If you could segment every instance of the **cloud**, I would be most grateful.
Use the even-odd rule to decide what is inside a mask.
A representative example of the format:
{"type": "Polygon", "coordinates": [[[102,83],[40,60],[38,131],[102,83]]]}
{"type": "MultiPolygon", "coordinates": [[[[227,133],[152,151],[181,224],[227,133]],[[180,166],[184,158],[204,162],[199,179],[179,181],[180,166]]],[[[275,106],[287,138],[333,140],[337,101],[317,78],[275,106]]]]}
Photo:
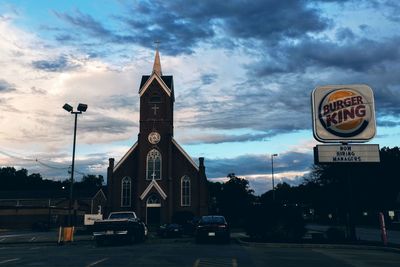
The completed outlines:
{"type": "MultiPolygon", "coordinates": [[[[228,173],[234,173],[239,176],[260,175],[271,174],[271,164],[270,155],[254,155],[249,154],[233,158],[209,159],[205,160],[207,176],[210,178],[226,177],[228,173]]],[[[296,171],[296,172],[307,171],[311,165],[313,157],[312,153],[302,153],[289,151],[279,155],[279,158],[276,158],[274,162],[274,170],[277,174],[296,171]]]]}
{"type": "Polygon", "coordinates": [[[371,39],[363,38],[358,38],[354,40],[354,36],[347,30],[342,29],[338,34],[343,43],[332,41],[327,39],[303,38],[295,44],[288,43],[282,44],[274,48],[279,52],[273,55],[268,55],[268,58],[263,58],[255,64],[249,66],[250,75],[261,76],[268,76],[273,74],[304,73],[308,67],[334,68],[359,72],[364,72],[373,70],[383,66],[384,63],[395,62],[400,58],[400,49],[398,45],[400,37],[396,36],[385,40],[376,41],[371,39]]]}
{"type": "Polygon", "coordinates": [[[260,141],[264,141],[266,137],[267,138],[275,135],[275,133],[270,133],[252,134],[248,133],[250,134],[233,135],[223,134],[211,134],[195,135],[191,135],[188,137],[183,136],[180,140],[183,144],[216,144],[228,142],[239,142],[260,141]]]}
{"type": "Polygon", "coordinates": [[[76,10],[73,15],[68,14],[55,11],[53,11],[56,16],[72,25],[85,30],[87,33],[93,36],[97,36],[99,37],[112,35],[112,34],[109,30],[105,29],[101,23],[97,21],[91,16],[83,13],[78,10],[76,10]]]}
{"type": "Polygon", "coordinates": [[[218,75],[216,74],[203,74],[203,76],[202,74],[200,78],[201,80],[203,85],[209,85],[215,82],[218,77],[218,75]]]}
{"type": "Polygon", "coordinates": [[[125,134],[131,131],[133,127],[137,127],[139,125],[131,120],[119,118],[109,117],[105,115],[95,115],[88,118],[89,119],[85,119],[84,123],[81,123],[80,128],[85,132],[92,132],[102,134],[125,134]]]}
{"type": "Polygon", "coordinates": [[[0,79],[0,93],[16,91],[15,85],[12,84],[3,79],[0,79]]]}
{"type": "MultiPolygon", "coordinates": [[[[313,8],[305,1],[290,0],[286,1],[238,1],[228,2],[207,0],[203,1],[180,1],[141,1],[130,4],[122,3],[123,9],[127,10],[126,14],[111,15],[111,21],[103,22],[89,14],[76,10],[71,14],[54,11],[56,17],[95,40],[118,44],[135,44],[152,49],[154,40],[161,40],[162,51],[168,55],[192,54],[201,43],[213,43],[231,48],[235,46],[240,46],[241,40],[260,40],[267,42],[275,43],[288,38],[297,38],[308,33],[321,32],[329,26],[330,21],[322,17],[318,9],[313,8]]],[[[58,40],[69,41],[71,36],[66,33],[57,35],[58,40]]]]}
{"type": "Polygon", "coordinates": [[[48,60],[38,60],[32,61],[32,66],[37,69],[49,72],[63,72],[71,70],[78,68],[79,65],[76,64],[71,62],[65,55],[63,55],[54,59],[48,60]]]}

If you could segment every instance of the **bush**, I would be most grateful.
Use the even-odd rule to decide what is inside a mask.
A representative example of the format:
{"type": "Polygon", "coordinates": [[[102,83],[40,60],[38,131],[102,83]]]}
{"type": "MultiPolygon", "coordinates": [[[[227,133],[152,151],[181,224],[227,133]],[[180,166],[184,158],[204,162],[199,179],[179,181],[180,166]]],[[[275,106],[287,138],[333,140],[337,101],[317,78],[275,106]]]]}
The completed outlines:
{"type": "Polygon", "coordinates": [[[328,241],[336,243],[338,242],[342,242],[346,239],[344,230],[335,227],[331,227],[327,229],[326,233],[325,233],[328,240],[328,241]]]}
{"type": "Polygon", "coordinates": [[[246,223],[246,232],[251,238],[266,241],[291,242],[300,241],[306,231],[305,228],[305,222],[299,209],[292,207],[260,206],[253,209],[246,223]]]}

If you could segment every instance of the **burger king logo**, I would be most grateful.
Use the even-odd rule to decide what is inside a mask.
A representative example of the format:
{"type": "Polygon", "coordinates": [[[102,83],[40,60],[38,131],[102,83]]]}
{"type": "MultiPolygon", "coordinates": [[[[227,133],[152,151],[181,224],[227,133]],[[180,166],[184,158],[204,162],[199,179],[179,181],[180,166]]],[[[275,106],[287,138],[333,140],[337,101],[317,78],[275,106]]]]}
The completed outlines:
{"type": "Polygon", "coordinates": [[[322,98],[318,108],[318,118],[323,128],[330,133],[338,137],[349,138],[356,136],[363,132],[368,126],[371,120],[372,109],[371,104],[365,96],[360,91],[349,88],[341,88],[330,91],[322,98]]]}

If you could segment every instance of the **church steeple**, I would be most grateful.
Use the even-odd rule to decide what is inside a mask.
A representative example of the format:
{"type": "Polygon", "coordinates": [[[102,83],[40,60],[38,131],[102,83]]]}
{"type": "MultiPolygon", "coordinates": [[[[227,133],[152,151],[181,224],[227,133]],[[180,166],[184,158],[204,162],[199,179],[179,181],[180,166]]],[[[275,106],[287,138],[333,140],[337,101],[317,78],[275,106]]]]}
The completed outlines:
{"type": "Polygon", "coordinates": [[[159,53],[158,49],[158,45],[157,43],[156,53],[154,62],[153,67],[153,73],[155,73],[159,76],[161,77],[162,76],[161,65],[159,53]]]}

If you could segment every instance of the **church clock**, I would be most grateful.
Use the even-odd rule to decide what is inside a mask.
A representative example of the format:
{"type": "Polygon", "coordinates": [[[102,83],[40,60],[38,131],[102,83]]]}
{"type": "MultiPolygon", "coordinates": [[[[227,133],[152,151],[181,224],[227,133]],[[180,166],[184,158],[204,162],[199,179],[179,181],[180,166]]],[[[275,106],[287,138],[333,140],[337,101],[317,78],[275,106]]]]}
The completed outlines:
{"type": "Polygon", "coordinates": [[[151,132],[148,136],[148,140],[151,144],[155,144],[159,143],[159,142],[161,138],[160,134],[157,132],[151,132]]]}

